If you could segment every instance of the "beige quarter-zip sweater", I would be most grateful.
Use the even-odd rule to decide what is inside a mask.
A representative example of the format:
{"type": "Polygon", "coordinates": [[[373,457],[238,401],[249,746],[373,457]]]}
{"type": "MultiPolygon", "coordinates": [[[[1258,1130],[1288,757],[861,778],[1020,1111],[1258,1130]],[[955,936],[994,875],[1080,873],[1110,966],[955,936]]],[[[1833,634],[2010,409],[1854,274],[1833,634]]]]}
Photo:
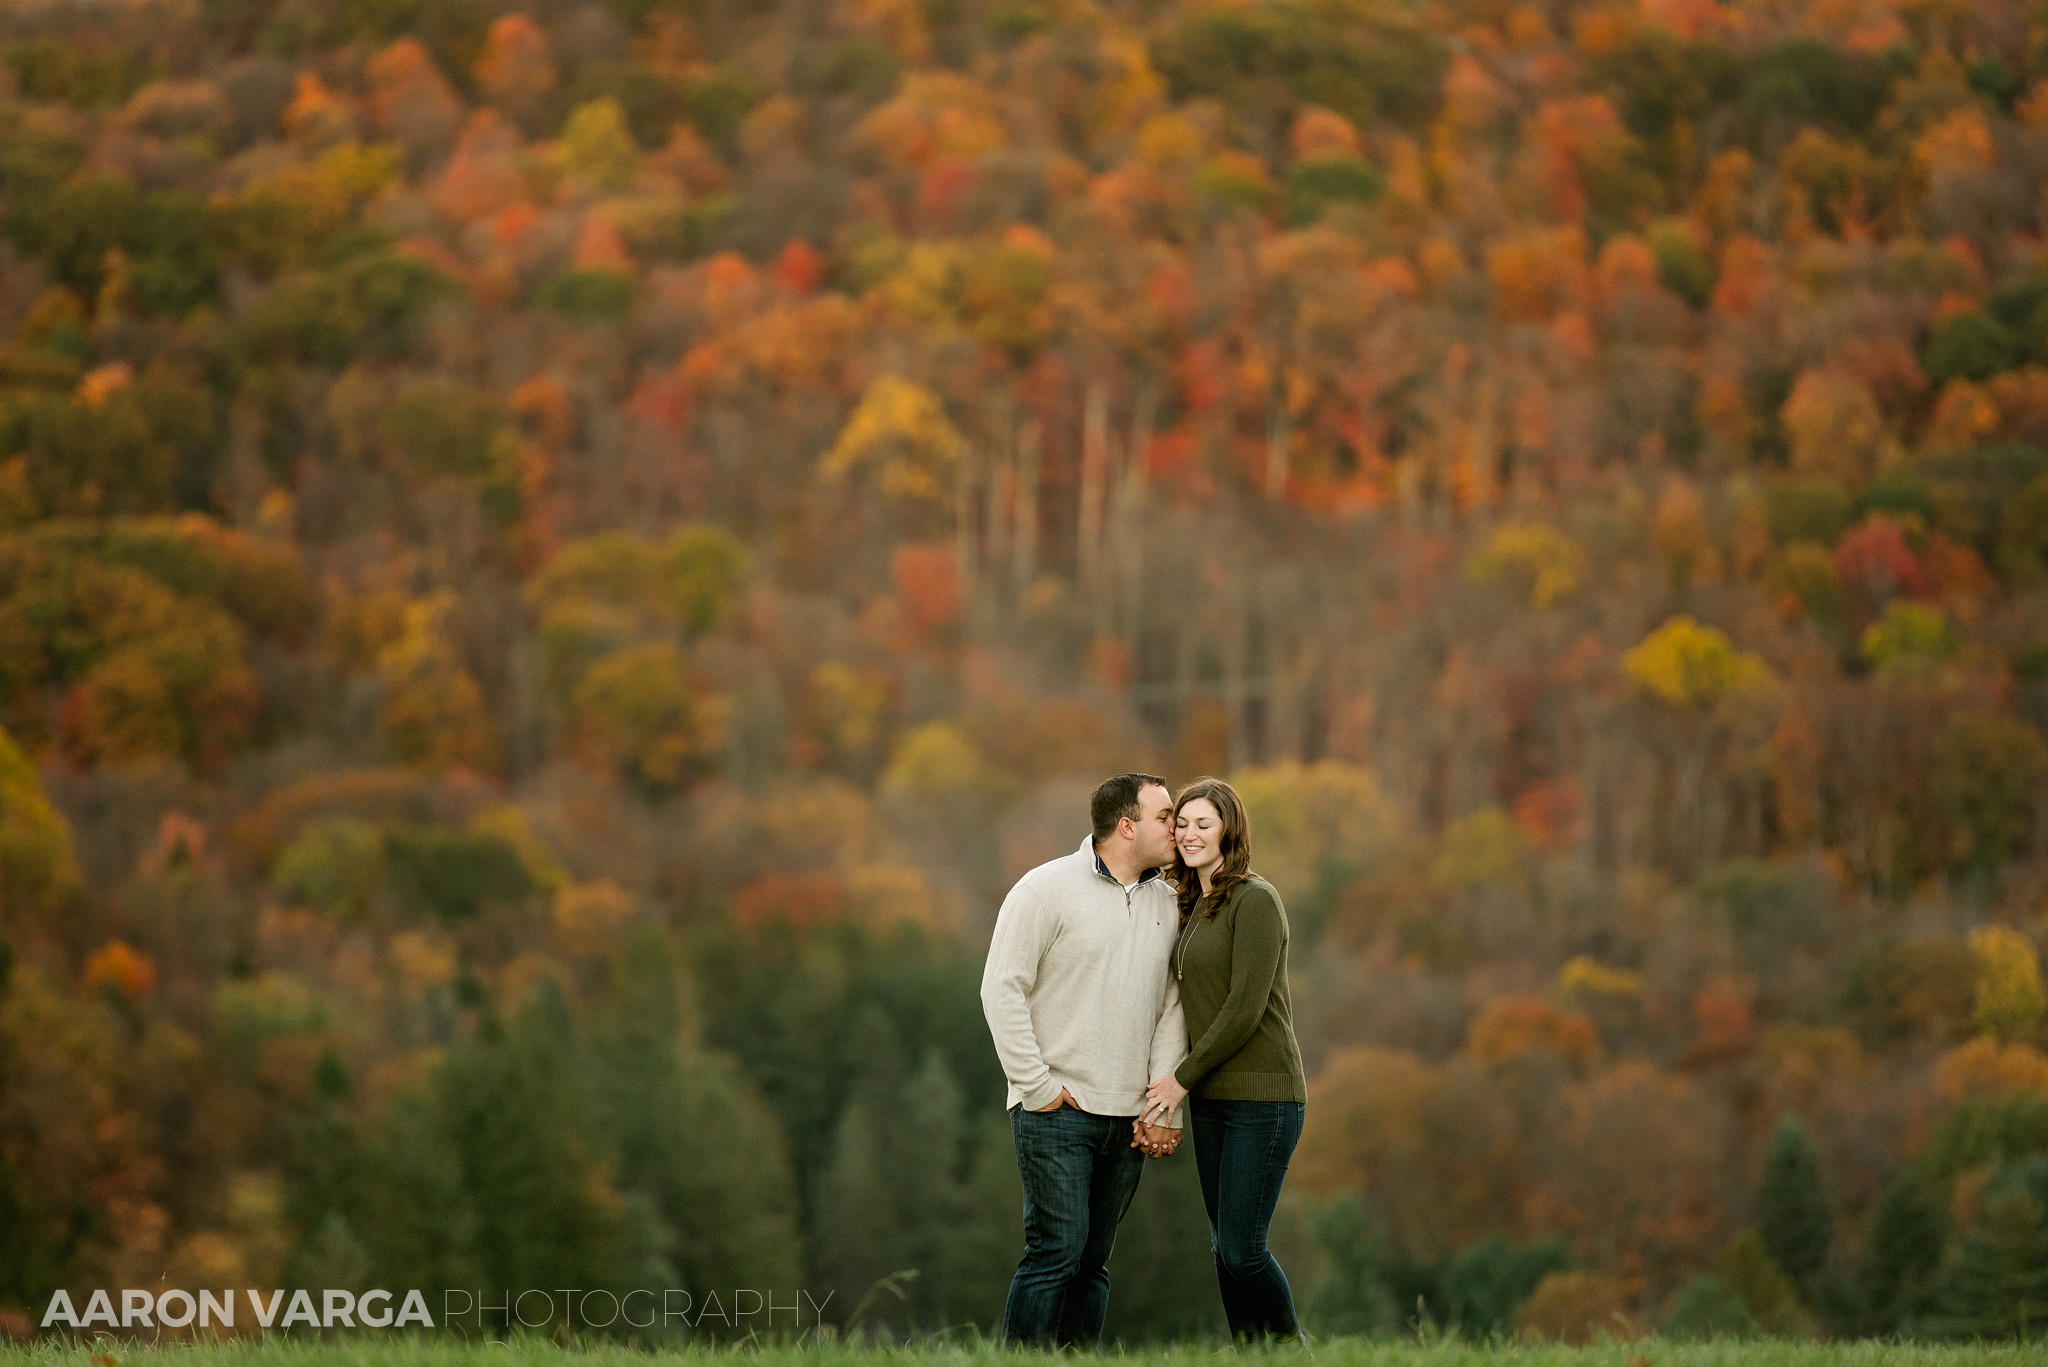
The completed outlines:
{"type": "MultiPolygon", "coordinates": [[[[1006,1106],[1043,1109],[1065,1088],[1082,1110],[1105,1115],[1138,1115],[1149,1081],[1173,1071],[1187,1054],[1187,1036],[1177,989],[1168,965],[1177,931],[1177,903],[1165,879],[1152,875],[1124,888],[1101,865],[1091,836],[1075,852],[1026,872],[1003,901],[993,933],[979,995],[1008,1083],[1006,1106]]],[[[1178,1107],[1170,1125],[1182,1124],[1178,1107]]]]}

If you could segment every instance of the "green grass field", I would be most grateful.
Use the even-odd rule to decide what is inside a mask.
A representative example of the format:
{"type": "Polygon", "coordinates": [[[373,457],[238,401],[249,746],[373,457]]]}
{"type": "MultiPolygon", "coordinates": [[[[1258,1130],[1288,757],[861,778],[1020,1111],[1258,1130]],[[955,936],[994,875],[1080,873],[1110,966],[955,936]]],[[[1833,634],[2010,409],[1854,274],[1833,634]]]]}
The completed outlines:
{"type": "MultiPolygon", "coordinates": [[[[241,1341],[217,1346],[149,1346],[41,1343],[0,1348],[3,1367],[349,1367],[602,1367],[607,1363],[644,1365],[652,1358],[709,1364],[741,1357],[766,1367],[780,1363],[795,1367],[947,1367],[1044,1361],[1043,1355],[1008,1353],[984,1344],[862,1349],[839,1344],[703,1346],[648,1353],[610,1345],[570,1348],[534,1339],[499,1345],[366,1338],[334,1342],[241,1341]]],[[[1865,1342],[1825,1343],[1766,1340],[1678,1343],[1647,1339],[1582,1347],[1469,1344],[1461,1342],[1396,1342],[1343,1339],[1321,1343],[1310,1352],[1289,1348],[1243,1354],[1222,1348],[1187,1346],[1112,1351],[1104,1356],[1162,1367],[1209,1367],[1247,1356],[1266,1356],[1317,1367],[1450,1367],[1509,1360],[1532,1367],[1861,1367],[2001,1367],[2043,1362],[2040,1344],[1930,1345],[1865,1342]]]]}

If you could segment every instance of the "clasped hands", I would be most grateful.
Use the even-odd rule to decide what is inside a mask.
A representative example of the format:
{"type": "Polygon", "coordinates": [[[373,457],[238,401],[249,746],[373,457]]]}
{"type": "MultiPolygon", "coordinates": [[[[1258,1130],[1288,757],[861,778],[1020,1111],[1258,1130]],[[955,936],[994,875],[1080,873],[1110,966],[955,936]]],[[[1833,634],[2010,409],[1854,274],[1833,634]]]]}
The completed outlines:
{"type": "Polygon", "coordinates": [[[1133,1121],[1134,1136],[1131,1146],[1140,1148],[1147,1157],[1163,1157],[1173,1152],[1180,1140],[1181,1129],[1149,1124],[1141,1118],[1133,1121]]]}
{"type": "Polygon", "coordinates": [[[1155,1119],[1161,1122],[1171,1119],[1176,1108],[1188,1093],[1170,1073],[1150,1083],[1140,1115],[1134,1122],[1133,1146],[1140,1147],[1149,1157],[1160,1157],[1172,1152],[1180,1140],[1181,1130],[1150,1122],[1155,1119]]]}
{"type": "MultiPolygon", "coordinates": [[[[1134,1136],[1130,1146],[1140,1148],[1149,1157],[1162,1157],[1173,1152],[1180,1141],[1182,1131],[1177,1128],[1149,1123],[1145,1117],[1157,1112],[1161,1119],[1170,1119],[1180,1096],[1185,1095],[1173,1078],[1169,1075],[1153,1083],[1147,1094],[1144,1113],[1133,1123],[1134,1136]],[[1155,1104],[1154,1094],[1163,1084],[1172,1087],[1177,1094],[1160,1109],[1155,1104]]],[[[1037,1110],[1041,1113],[1054,1111],[1064,1106],[1077,1105],[1066,1088],[1062,1088],[1058,1097],[1050,1104],[1037,1110]]]]}

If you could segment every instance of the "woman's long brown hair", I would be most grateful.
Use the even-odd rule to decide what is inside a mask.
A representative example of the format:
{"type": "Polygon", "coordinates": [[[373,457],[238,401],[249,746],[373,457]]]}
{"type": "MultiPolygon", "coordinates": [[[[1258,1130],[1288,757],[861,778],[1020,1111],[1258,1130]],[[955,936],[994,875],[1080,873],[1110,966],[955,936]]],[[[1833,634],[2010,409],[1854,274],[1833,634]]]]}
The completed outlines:
{"type": "MultiPolygon", "coordinates": [[[[1250,877],[1250,824],[1244,805],[1232,786],[1219,778],[1199,777],[1185,786],[1174,801],[1172,819],[1176,832],[1181,811],[1186,804],[1198,798],[1206,799],[1215,807],[1221,822],[1220,861],[1213,876],[1205,916],[1212,919],[1234,889],[1250,877]]],[[[1176,840],[1174,861],[1170,876],[1176,888],[1181,924],[1185,923],[1204,899],[1199,874],[1185,863],[1176,840]]]]}

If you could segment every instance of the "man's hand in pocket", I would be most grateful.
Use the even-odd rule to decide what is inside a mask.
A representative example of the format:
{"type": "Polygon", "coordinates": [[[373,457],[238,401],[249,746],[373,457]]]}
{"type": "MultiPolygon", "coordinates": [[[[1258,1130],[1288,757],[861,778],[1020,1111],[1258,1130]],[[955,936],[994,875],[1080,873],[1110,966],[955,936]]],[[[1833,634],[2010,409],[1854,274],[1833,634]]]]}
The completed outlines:
{"type": "Polygon", "coordinates": [[[1047,1106],[1040,1108],[1035,1108],[1035,1113],[1047,1113],[1064,1105],[1076,1105],[1067,1089],[1063,1088],[1054,1102],[1047,1106]]]}

